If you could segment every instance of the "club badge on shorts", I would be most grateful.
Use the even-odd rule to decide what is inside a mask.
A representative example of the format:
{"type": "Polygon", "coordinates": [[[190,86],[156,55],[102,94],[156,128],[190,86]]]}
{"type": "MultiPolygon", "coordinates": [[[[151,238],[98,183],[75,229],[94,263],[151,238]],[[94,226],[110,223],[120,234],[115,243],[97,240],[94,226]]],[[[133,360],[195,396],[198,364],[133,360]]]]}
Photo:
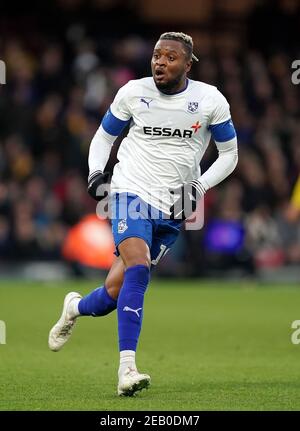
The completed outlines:
{"type": "Polygon", "coordinates": [[[122,234],[123,233],[128,229],[128,228],[127,224],[126,219],[123,219],[119,221],[118,226],[118,233],[122,234]]]}

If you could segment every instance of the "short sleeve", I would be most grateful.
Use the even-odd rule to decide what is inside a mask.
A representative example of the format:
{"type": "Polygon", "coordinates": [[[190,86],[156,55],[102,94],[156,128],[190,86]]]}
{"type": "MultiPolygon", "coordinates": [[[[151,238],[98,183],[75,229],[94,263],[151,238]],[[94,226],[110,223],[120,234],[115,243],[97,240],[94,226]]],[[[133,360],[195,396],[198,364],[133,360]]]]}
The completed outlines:
{"type": "Polygon", "coordinates": [[[119,119],[123,121],[129,121],[132,116],[130,105],[130,91],[132,87],[132,81],[129,81],[129,82],[119,89],[110,107],[110,109],[113,115],[119,119]]]}
{"type": "Polygon", "coordinates": [[[222,123],[230,119],[231,117],[229,104],[226,99],[220,91],[216,88],[212,95],[213,99],[213,103],[212,110],[210,118],[210,125],[219,124],[217,123],[222,123]]]}

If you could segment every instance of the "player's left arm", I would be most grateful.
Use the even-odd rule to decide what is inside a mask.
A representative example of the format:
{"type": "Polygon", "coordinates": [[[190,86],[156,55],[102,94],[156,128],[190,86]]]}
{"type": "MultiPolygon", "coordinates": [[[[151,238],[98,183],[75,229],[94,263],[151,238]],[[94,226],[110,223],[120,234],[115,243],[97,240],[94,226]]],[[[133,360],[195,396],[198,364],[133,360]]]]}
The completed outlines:
{"type": "Polygon", "coordinates": [[[238,149],[236,132],[231,117],[229,104],[224,96],[216,89],[214,97],[214,108],[213,108],[208,128],[210,131],[218,151],[218,157],[216,160],[205,173],[195,180],[195,184],[198,188],[201,194],[205,194],[206,191],[220,183],[234,171],[238,161],[238,149]]]}
{"type": "Polygon", "coordinates": [[[182,208],[182,200],[184,203],[184,211],[177,211],[175,202],[170,209],[172,218],[177,218],[176,213],[181,214],[180,218],[186,219],[196,208],[198,200],[203,197],[208,190],[221,182],[232,173],[236,166],[238,161],[238,149],[236,132],[232,121],[228,102],[220,92],[216,89],[216,94],[214,100],[214,107],[212,111],[210,123],[208,127],[211,133],[213,139],[218,150],[218,158],[203,175],[187,184],[183,185],[180,192],[181,200],[179,207],[182,208]]]}
{"type": "Polygon", "coordinates": [[[211,126],[212,137],[218,150],[218,157],[208,170],[195,181],[196,185],[198,185],[200,190],[203,194],[208,190],[221,182],[233,172],[238,162],[238,149],[236,132],[232,120],[230,119],[225,122],[211,126]]]}

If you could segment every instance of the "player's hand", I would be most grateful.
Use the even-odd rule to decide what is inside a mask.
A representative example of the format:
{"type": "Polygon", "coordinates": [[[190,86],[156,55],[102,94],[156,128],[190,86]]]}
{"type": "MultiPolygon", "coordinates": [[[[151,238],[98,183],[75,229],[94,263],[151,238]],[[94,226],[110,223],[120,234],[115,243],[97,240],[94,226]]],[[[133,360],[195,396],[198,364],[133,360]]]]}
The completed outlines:
{"type": "Polygon", "coordinates": [[[205,193],[205,189],[199,181],[195,180],[180,187],[169,192],[176,197],[174,203],[170,208],[170,219],[179,220],[184,220],[188,218],[196,209],[198,201],[203,197],[205,193]]]}
{"type": "Polygon", "coordinates": [[[109,173],[107,172],[102,173],[101,171],[97,171],[89,177],[87,191],[91,197],[97,201],[101,201],[102,200],[108,195],[108,191],[106,189],[104,192],[100,190],[98,190],[99,186],[100,186],[107,183],[109,178],[109,173]]]}

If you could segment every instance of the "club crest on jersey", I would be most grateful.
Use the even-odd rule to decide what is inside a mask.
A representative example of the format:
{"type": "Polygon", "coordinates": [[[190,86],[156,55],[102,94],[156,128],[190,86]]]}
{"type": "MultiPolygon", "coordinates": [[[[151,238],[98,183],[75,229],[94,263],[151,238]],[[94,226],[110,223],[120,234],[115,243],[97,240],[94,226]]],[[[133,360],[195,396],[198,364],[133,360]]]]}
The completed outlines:
{"type": "Polygon", "coordinates": [[[122,234],[123,233],[128,229],[128,228],[127,224],[126,219],[123,219],[119,221],[118,226],[118,233],[122,234]]]}
{"type": "Polygon", "coordinates": [[[188,105],[188,112],[194,113],[198,111],[198,104],[199,106],[198,102],[189,102],[188,105]]]}

